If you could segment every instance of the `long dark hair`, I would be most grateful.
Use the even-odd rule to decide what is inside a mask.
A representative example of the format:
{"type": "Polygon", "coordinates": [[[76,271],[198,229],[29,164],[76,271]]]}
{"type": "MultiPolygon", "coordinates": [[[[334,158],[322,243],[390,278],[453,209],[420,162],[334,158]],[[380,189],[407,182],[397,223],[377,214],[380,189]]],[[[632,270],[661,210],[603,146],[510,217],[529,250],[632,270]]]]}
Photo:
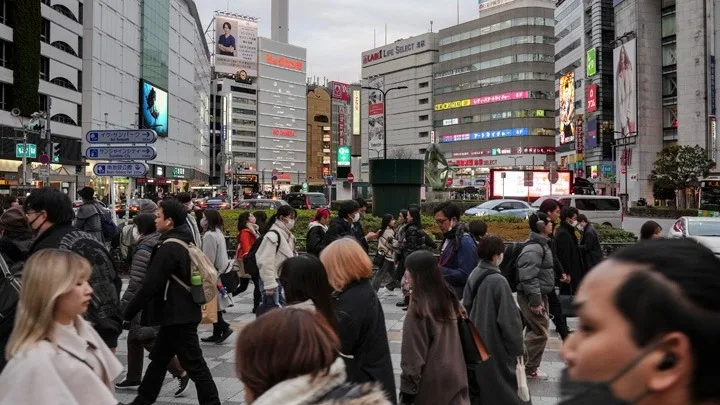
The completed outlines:
{"type": "Polygon", "coordinates": [[[454,319],[457,299],[453,290],[445,281],[438,267],[437,260],[431,252],[424,250],[412,252],[405,260],[405,266],[412,278],[413,292],[409,310],[416,316],[420,318],[429,316],[437,320],[454,319]]]}
{"type": "Polygon", "coordinates": [[[381,226],[380,230],[377,237],[381,237],[384,233],[386,229],[390,226],[390,222],[394,219],[392,214],[384,214],[382,219],[381,226]]]}
{"type": "Polygon", "coordinates": [[[399,218],[397,219],[400,219],[400,217],[404,220],[406,221],[407,220],[408,210],[406,209],[401,209],[399,214],[400,214],[399,218]]]}
{"type": "Polygon", "coordinates": [[[412,207],[408,209],[408,213],[410,217],[412,217],[413,222],[411,222],[415,224],[419,227],[421,227],[421,216],[420,209],[415,207],[412,207]]]}
{"type": "Polygon", "coordinates": [[[237,228],[238,232],[240,232],[244,229],[246,228],[249,218],[251,214],[250,212],[244,212],[239,215],[237,224],[237,228]]]}
{"type": "Polygon", "coordinates": [[[256,225],[258,225],[259,229],[262,230],[264,229],[268,218],[266,212],[261,210],[257,211],[256,211],[252,214],[256,219],[256,225]]]}
{"type": "Polygon", "coordinates": [[[208,231],[220,230],[221,232],[224,231],[224,224],[222,218],[217,210],[208,209],[204,211],[204,215],[207,220],[208,227],[208,231]]]}
{"type": "Polygon", "coordinates": [[[296,216],[296,210],[288,205],[283,205],[278,208],[274,215],[270,217],[270,218],[265,225],[264,231],[262,232],[263,234],[270,230],[270,229],[280,217],[296,216]]]}
{"type": "Polygon", "coordinates": [[[319,259],[313,255],[304,254],[299,256],[287,259],[280,265],[280,275],[279,280],[284,290],[288,304],[295,304],[310,300],[312,301],[316,308],[330,323],[337,330],[337,319],[332,298],[333,288],[329,285],[328,276],[325,267],[319,259]]]}

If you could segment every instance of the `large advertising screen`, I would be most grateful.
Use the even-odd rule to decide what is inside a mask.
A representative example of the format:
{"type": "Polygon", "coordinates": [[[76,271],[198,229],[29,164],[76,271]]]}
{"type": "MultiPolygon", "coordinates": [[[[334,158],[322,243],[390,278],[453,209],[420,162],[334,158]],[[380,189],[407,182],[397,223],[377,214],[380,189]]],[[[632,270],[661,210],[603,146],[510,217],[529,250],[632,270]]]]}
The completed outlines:
{"type": "Polygon", "coordinates": [[[166,91],[148,82],[140,80],[140,127],[146,129],[151,129],[156,131],[159,137],[168,137],[168,95],[166,91]]]}
{"type": "Polygon", "coordinates": [[[626,136],[637,133],[637,98],[636,85],[637,81],[636,68],[636,40],[634,39],[614,49],[613,58],[614,73],[615,77],[614,83],[615,89],[614,94],[615,116],[615,137],[617,138],[626,136]]]}
{"type": "MultiPolygon", "coordinates": [[[[368,140],[369,157],[385,158],[381,155],[383,151],[383,132],[385,123],[383,118],[384,106],[384,101],[382,92],[378,91],[369,91],[368,96],[368,140]]],[[[368,87],[384,89],[384,76],[376,76],[368,80],[368,87]]]]}
{"type": "Polygon", "coordinates": [[[572,71],[560,76],[559,91],[560,110],[559,123],[560,145],[571,143],[575,141],[574,116],[575,118],[575,96],[574,73],[572,71]]]}
{"type": "Polygon", "coordinates": [[[570,171],[558,171],[559,179],[556,184],[551,184],[549,177],[549,171],[533,171],[533,186],[529,187],[525,186],[524,177],[524,171],[491,170],[492,182],[491,198],[516,197],[526,197],[537,198],[549,195],[566,195],[571,193],[571,188],[572,176],[570,171]],[[505,173],[505,179],[502,178],[502,173],[505,173]]]}
{"type": "Polygon", "coordinates": [[[215,15],[215,31],[216,35],[215,54],[215,69],[219,73],[233,74],[240,78],[247,77],[257,77],[258,27],[257,22],[251,21],[220,15],[215,15]]]}

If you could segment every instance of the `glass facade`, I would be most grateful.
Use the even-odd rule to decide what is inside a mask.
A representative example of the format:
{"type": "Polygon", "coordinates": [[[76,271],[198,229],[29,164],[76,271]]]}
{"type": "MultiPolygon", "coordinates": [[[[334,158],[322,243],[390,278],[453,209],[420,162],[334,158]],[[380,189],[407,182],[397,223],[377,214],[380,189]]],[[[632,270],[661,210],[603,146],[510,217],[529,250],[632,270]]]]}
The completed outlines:
{"type": "Polygon", "coordinates": [[[520,44],[546,44],[555,45],[555,37],[533,36],[517,36],[515,37],[505,38],[500,40],[459,50],[442,54],[440,56],[439,61],[443,62],[455,59],[469,56],[493,50],[520,44]]]}
{"type": "Polygon", "coordinates": [[[532,17],[521,17],[493,24],[480,28],[443,38],[440,39],[439,44],[441,46],[448,45],[457,42],[466,40],[490,33],[508,29],[512,27],[533,25],[554,27],[554,21],[552,18],[532,17]]]}
{"type": "Polygon", "coordinates": [[[170,0],[144,0],[142,7],[142,78],[147,81],[163,89],[168,89],[168,65],[169,31],[170,0]]]}

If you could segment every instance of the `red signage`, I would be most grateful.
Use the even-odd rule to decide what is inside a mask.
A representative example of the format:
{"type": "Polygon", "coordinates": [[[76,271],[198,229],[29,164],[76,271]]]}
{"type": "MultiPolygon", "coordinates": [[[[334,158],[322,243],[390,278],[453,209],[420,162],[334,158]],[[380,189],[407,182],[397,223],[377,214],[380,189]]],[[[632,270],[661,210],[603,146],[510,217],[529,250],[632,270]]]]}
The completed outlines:
{"type": "Polygon", "coordinates": [[[295,131],[290,129],[285,129],[273,128],[272,131],[272,135],[275,136],[279,136],[294,137],[295,135],[295,131]]]}
{"type": "Polygon", "coordinates": [[[338,140],[340,146],[346,146],[346,117],[345,113],[344,108],[340,107],[338,115],[338,140]]]}
{"type": "Polygon", "coordinates": [[[583,123],[581,119],[577,119],[576,136],[576,152],[579,153],[583,153],[584,151],[584,134],[583,123]]]}
{"type": "Polygon", "coordinates": [[[370,104],[369,109],[369,114],[370,116],[381,115],[383,114],[384,107],[384,103],[379,102],[379,103],[370,104]]]}
{"type": "Polygon", "coordinates": [[[333,87],[332,95],[332,99],[334,99],[348,102],[350,101],[349,86],[348,84],[337,82],[332,82],[332,89],[333,87]]]}
{"type": "Polygon", "coordinates": [[[448,164],[452,166],[469,167],[489,166],[493,166],[497,165],[497,160],[483,159],[459,159],[455,160],[448,160],[448,164]]]}
{"type": "Polygon", "coordinates": [[[347,176],[347,180],[351,185],[354,181],[354,177],[353,173],[349,173],[347,176]]]}
{"type": "Polygon", "coordinates": [[[292,70],[301,71],[303,70],[303,62],[299,60],[289,58],[281,56],[275,56],[266,52],[265,63],[275,66],[292,70]]]}
{"type": "Polygon", "coordinates": [[[469,152],[453,152],[451,157],[483,156],[507,155],[514,154],[539,154],[544,155],[551,154],[555,154],[555,147],[507,147],[503,148],[498,148],[482,149],[469,152]]]}
{"type": "Polygon", "coordinates": [[[382,59],[383,55],[382,49],[375,52],[367,55],[363,55],[363,64],[367,64],[367,63],[382,59]]]}
{"type": "Polygon", "coordinates": [[[592,84],[587,87],[587,96],[586,94],[587,102],[587,108],[586,112],[588,113],[593,112],[597,110],[597,84],[592,84]]]}

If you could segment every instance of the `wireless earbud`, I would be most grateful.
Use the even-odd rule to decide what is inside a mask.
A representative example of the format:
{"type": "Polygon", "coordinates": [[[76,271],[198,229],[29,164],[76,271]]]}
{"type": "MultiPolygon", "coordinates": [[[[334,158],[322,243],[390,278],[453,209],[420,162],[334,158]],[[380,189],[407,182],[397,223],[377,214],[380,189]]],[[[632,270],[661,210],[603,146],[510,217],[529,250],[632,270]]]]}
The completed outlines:
{"type": "Polygon", "coordinates": [[[677,360],[674,354],[670,353],[668,353],[662,361],[658,364],[657,369],[660,371],[665,371],[671,369],[676,365],[677,361],[677,360]]]}
{"type": "Polygon", "coordinates": [[[537,233],[541,233],[545,230],[546,224],[546,222],[541,220],[538,220],[536,224],[536,231],[537,233]]]}

